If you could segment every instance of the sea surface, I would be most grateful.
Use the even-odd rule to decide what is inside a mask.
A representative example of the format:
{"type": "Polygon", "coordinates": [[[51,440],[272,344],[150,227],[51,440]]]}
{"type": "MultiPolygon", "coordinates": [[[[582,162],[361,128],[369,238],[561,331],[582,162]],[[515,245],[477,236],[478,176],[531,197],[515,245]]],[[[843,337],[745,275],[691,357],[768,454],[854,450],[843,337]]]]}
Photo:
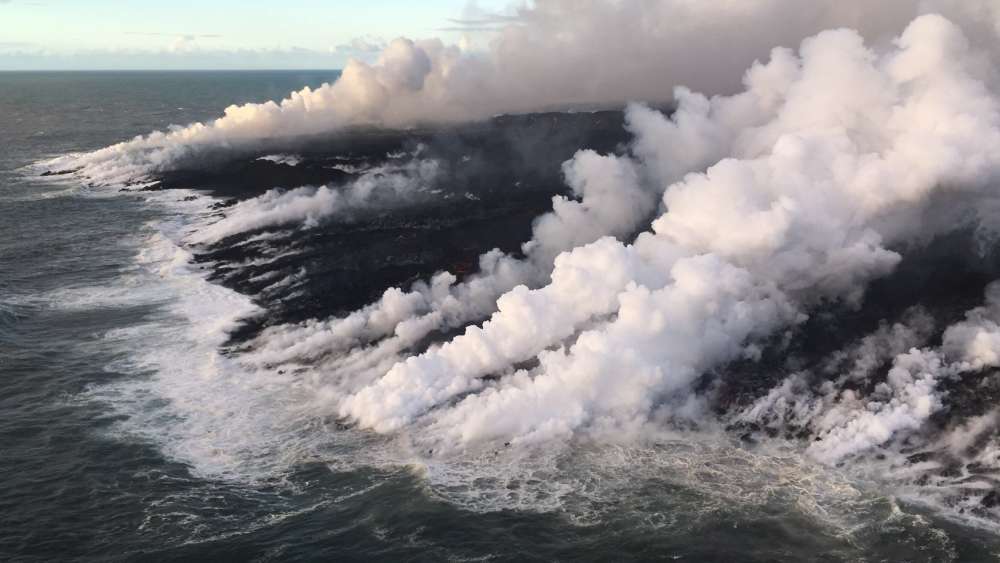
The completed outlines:
{"type": "MultiPolygon", "coordinates": [[[[645,445],[565,445],[518,455],[490,451],[474,458],[441,459],[342,423],[313,396],[309,372],[245,371],[236,359],[242,346],[271,326],[345,314],[377,298],[386,288],[427,278],[438,271],[474,272],[478,255],[494,247],[513,252],[530,236],[532,219],[551,207],[550,196],[565,192],[558,165],[582,146],[609,152],[626,139],[619,112],[498,118],[485,126],[317,141],[299,147],[306,163],[293,168],[256,158],[166,177],[150,190],[89,186],[68,176],[37,174],[32,165],[64,154],[96,150],[156,130],[217,117],[230,104],[265,101],[336,78],[334,71],[257,72],[0,73],[0,561],[543,561],[557,560],[806,561],[991,561],[1000,555],[1000,535],[986,520],[970,520],[842,468],[823,467],[804,457],[794,440],[759,444],[731,432],[679,431],[645,445]],[[395,208],[390,205],[311,229],[283,231],[271,238],[243,235],[205,248],[184,243],[236,202],[268,190],[346,181],[354,169],[391,164],[401,153],[468,165],[446,169],[447,185],[395,208]],[[340,161],[337,169],[315,163],[340,161]]],[[[934,278],[930,284],[951,289],[935,311],[963,311],[980,297],[985,280],[969,272],[962,283],[934,278]]]]}

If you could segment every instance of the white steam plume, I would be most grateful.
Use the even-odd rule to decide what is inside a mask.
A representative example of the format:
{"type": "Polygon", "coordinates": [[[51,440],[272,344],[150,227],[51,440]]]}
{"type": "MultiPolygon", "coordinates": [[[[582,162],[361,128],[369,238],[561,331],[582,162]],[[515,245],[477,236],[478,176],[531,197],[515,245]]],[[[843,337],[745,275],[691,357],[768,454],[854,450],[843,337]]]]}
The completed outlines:
{"type": "MultiPolygon", "coordinates": [[[[523,261],[494,250],[480,256],[478,272],[458,285],[456,277],[448,272],[439,273],[428,282],[418,282],[408,291],[390,287],[378,301],[345,317],[324,321],[311,320],[296,326],[281,326],[268,329],[258,341],[255,357],[259,363],[274,364],[313,359],[391,336],[396,338],[386,346],[397,351],[414,344],[431,332],[441,327],[458,328],[495,312],[498,298],[518,285],[534,287],[548,282],[557,255],[605,236],[623,239],[637,232],[643,220],[651,214],[664,188],[690,172],[699,171],[729,153],[735,132],[758,123],[764,117],[749,111],[720,116],[710,115],[713,107],[707,97],[682,88],[676,94],[682,105],[669,117],[641,105],[630,105],[626,110],[626,129],[636,137],[631,149],[646,165],[638,168],[630,159],[601,156],[592,151],[582,151],[563,165],[563,173],[574,197],[553,196],[553,210],[535,220],[532,239],[523,245],[523,261]],[[673,151],[657,160],[656,147],[673,146],[673,151]]],[[[233,220],[243,224],[248,222],[233,216],[233,220]]]]}
{"type": "Polygon", "coordinates": [[[429,283],[419,282],[406,292],[398,288],[388,288],[379,301],[346,317],[325,321],[310,321],[294,327],[276,327],[265,331],[254,354],[255,361],[267,364],[313,359],[390,336],[395,340],[387,345],[397,350],[413,344],[440,327],[460,327],[495,311],[497,298],[520,284],[536,285],[546,282],[557,254],[609,235],[624,238],[634,233],[655,209],[658,194],[656,185],[641,182],[635,168],[629,160],[598,155],[591,151],[582,151],[564,165],[564,175],[575,197],[553,196],[553,210],[535,219],[532,240],[523,245],[524,260],[494,250],[480,256],[478,272],[461,283],[449,272],[438,273],[429,283]]]}
{"type": "Polygon", "coordinates": [[[533,291],[520,286],[500,298],[493,318],[449,342],[393,366],[384,377],[340,401],[340,414],[381,432],[397,430],[433,409],[429,421],[443,445],[461,445],[500,437],[523,443],[567,436],[581,428],[631,430],[654,416],[683,416],[691,410],[690,383],[705,370],[755,350],[753,340],[802,319],[801,311],[824,297],[860,301],[867,281],[892,271],[901,256],[888,248],[926,234],[924,224],[912,218],[937,190],[953,190],[984,195],[1000,169],[1000,114],[980,55],[956,25],[940,16],[923,16],[911,23],[891,48],[873,52],[855,31],[827,31],[805,41],[798,56],[788,49],[775,49],[768,64],[755,64],[745,76],[745,93],[707,99],[682,92],[679,116],[702,115],[703,126],[672,129],[690,137],[686,143],[658,144],[655,137],[642,138],[664,119],[649,112],[651,125],[637,130],[638,163],[647,177],[663,176],[663,163],[682,161],[689,147],[721,148],[729,157],[668,187],[662,197],[667,210],[633,245],[606,238],[558,256],[549,285],[533,291]],[[462,395],[466,397],[453,406],[442,406],[462,395]],[[523,361],[537,365],[514,370],[523,361]],[[501,375],[495,383],[483,376],[501,375]]]}
{"type": "Polygon", "coordinates": [[[698,90],[721,94],[737,89],[739,73],[775,45],[789,45],[823,29],[847,25],[876,43],[885,40],[919,12],[938,11],[966,24],[978,35],[1000,27],[1000,10],[989,0],[824,0],[803,6],[799,0],[724,0],[709,2],[682,0],[541,0],[518,10],[516,21],[501,30],[487,52],[468,52],[435,39],[416,41],[401,38],[391,41],[374,64],[351,60],[338,80],[315,89],[306,88],[279,102],[230,106],[218,120],[173,128],[84,155],[75,155],[47,163],[54,169],[78,169],[93,181],[110,183],[142,177],[147,172],[169,169],[213,151],[260,150],[278,139],[328,133],[354,126],[404,127],[415,123],[480,119],[496,114],[583,105],[619,105],[633,100],[666,101],[675,86],[682,84],[698,90]]]}
{"type": "MultiPolygon", "coordinates": [[[[805,374],[796,373],[736,417],[738,421],[755,423],[777,430],[795,428],[808,430],[812,438],[807,452],[820,461],[830,464],[900,441],[922,431],[929,418],[944,407],[947,394],[939,386],[949,379],[973,377],[984,369],[1000,367],[1000,285],[994,283],[987,288],[985,305],[967,312],[965,320],[946,328],[941,347],[920,347],[929,332],[923,314],[912,315],[906,323],[883,329],[863,340],[849,355],[856,358],[854,368],[838,377],[824,381],[816,390],[811,389],[805,374]],[[883,382],[871,386],[874,368],[890,359],[892,364],[883,382]],[[848,381],[865,385],[844,388],[848,381]],[[870,386],[874,390],[867,395],[860,390],[870,386]]],[[[969,446],[971,429],[962,427],[946,440],[947,446],[959,455],[969,446]]],[[[969,423],[980,426],[995,419],[992,413],[977,422],[969,423]]]]}
{"type": "Polygon", "coordinates": [[[188,241],[197,244],[212,244],[230,236],[254,230],[298,223],[306,228],[313,227],[332,216],[351,213],[371,207],[385,208],[399,205],[413,199],[430,185],[439,174],[440,164],[434,160],[416,158],[401,165],[385,165],[369,170],[345,186],[300,187],[290,190],[273,189],[258,197],[240,201],[226,211],[226,216],[194,234],[188,241]]]}

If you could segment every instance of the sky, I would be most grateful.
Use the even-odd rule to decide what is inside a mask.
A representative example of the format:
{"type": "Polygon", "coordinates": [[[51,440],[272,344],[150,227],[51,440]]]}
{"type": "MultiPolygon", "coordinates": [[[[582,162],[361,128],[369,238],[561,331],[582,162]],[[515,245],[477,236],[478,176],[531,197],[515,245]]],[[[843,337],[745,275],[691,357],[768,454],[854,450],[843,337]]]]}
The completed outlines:
{"type": "Polygon", "coordinates": [[[401,36],[415,38],[440,37],[450,42],[487,41],[489,33],[478,21],[514,8],[511,0],[267,0],[182,0],[158,1],[120,0],[0,0],[0,70],[93,69],[160,69],[341,68],[349,57],[374,58],[386,41],[401,36]]]}

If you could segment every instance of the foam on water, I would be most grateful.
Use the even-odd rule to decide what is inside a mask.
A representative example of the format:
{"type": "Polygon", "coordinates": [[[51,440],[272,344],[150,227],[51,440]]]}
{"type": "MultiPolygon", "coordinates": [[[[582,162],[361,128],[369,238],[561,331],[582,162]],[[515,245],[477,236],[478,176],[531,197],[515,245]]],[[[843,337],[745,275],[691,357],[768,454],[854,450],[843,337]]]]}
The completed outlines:
{"type": "MultiPolygon", "coordinates": [[[[155,443],[166,456],[189,465],[196,476],[240,483],[277,482],[304,462],[322,462],[339,472],[368,467],[391,471],[409,467],[425,482],[428,494],[474,512],[517,510],[563,514],[580,527],[631,517],[654,529],[681,531],[698,523],[699,515],[714,516],[734,510],[744,515],[776,504],[810,519],[838,538],[862,533],[871,520],[911,519],[906,526],[933,529],[929,523],[908,515],[875,491],[887,489],[858,473],[849,474],[810,462],[794,444],[774,445],[758,452],[730,442],[732,437],[719,433],[686,432],[629,444],[602,442],[550,444],[544,448],[476,449],[444,456],[422,450],[419,427],[382,437],[340,424],[335,414],[339,397],[369,383],[405,355],[407,342],[391,338],[312,363],[272,365],[252,349],[239,354],[227,348],[228,334],[245,319],[261,313],[251,298],[207,281],[208,269],[194,263],[184,240],[213,219],[207,197],[181,190],[149,194],[148,204],[161,208],[166,216],[148,225],[133,269],[122,276],[121,286],[72,289],[46,295],[45,299],[67,309],[147,304],[159,307],[161,314],[141,324],[107,333],[105,341],[129,353],[114,369],[134,374],[132,378],[91,388],[85,399],[100,401],[126,417],[112,431],[121,439],[155,443]]],[[[927,504],[932,497],[911,486],[904,498],[927,504]]]]}
{"type": "MultiPolygon", "coordinates": [[[[312,365],[273,367],[254,361],[254,353],[234,354],[226,346],[229,334],[244,319],[260,313],[250,298],[209,282],[183,243],[190,233],[213,219],[205,210],[211,200],[192,192],[150,193],[147,204],[161,208],[166,216],[146,226],[134,268],[122,276],[120,286],[73,289],[45,296],[45,300],[61,308],[108,307],[150,304],[162,312],[144,323],[106,333],[104,341],[129,353],[114,369],[134,374],[131,378],[91,388],[84,399],[100,401],[126,417],[111,432],[121,439],[153,442],[166,456],[189,465],[194,475],[242,484],[278,481],[303,463],[320,461],[335,471],[352,471],[366,467],[390,471],[408,468],[425,483],[427,494],[476,512],[515,510],[564,514],[573,524],[583,526],[634,517],[652,529],[681,529],[696,522],[699,514],[717,514],[735,506],[748,511],[774,501],[826,525],[834,535],[850,532],[850,518],[861,518],[858,506],[879,502],[833,471],[810,463],[787,450],[778,455],[754,453],[733,444],[723,434],[674,434],[660,441],[643,444],[565,444],[547,449],[519,448],[474,451],[443,457],[425,451],[406,433],[382,437],[338,424],[330,393],[358,386],[344,382],[343,373],[360,373],[364,364],[375,374],[399,358],[404,348],[393,346],[390,340],[312,365]],[[632,508],[622,514],[622,499],[631,499],[632,508]]],[[[150,518],[172,518],[151,508],[150,518]]]]}
{"type": "MultiPolygon", "coordinates": [[[[337,472],[371,471],[373,480],[353,491],[336,491],[314,503],[207,525],[211,516],[182,508],[188,500],[168,498],[148,507],[143,526],[150,530],[169,522],[191,530],[185,542],[197,544],[248,534],[345,500],[345,495],[367,494],[382,484],[379,475],[409,472],[427,496],[476,513],[515,511],[556,515],[574,527],[617,526],[685,536],[716,520],[766,518],[773,514],[793,514],[832,540],[864,547],[879,531],[897,527],[945,560],[954,549],[945,533],[884,495],[885,485],[811,462],[796,444],[774,442],[756,450],[734,442],[730,434],[714,430],[652,434],[636,442],[588,441],[548,444],[543,447],[485,447],[447,455],[423,450],[420,425],[386,437],[341,424],[335,412],[340,397],[367,384],[407,354],[408,342],[399,335],[302,363],[269,363],[261,348],[230,349],[227,337],[243,320],[262,313],[252,299],[208,281],[209,265],[196,262],[187,242],[192,233],[215,220],[211,198],[191,191],[144,192],[145,201],[163,214],[138,235],[135,264],[112,287],[83,287],[46,294],[43,299],[55,307],[75,309],[152,305],[160,312],[140,323],[104,334],[105,343],[127,354],[111,368],[132,376],[91,388],[81,399],[99,402],[123,417],[108,432],[118,440],[153,443],[167,458],[188,465],[193,477],[250,489],[261,484],[291,487],[286,478],[305,464],[320,463],[337,472]]],[[[210,487],[196,494],[213,494],[210,487]]]]}

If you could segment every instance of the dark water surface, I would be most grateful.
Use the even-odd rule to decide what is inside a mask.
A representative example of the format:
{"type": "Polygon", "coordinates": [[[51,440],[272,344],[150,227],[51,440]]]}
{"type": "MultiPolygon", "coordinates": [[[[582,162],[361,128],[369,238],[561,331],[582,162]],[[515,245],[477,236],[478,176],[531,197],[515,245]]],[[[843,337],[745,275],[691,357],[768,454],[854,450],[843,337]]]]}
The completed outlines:
{"type": "MultiPolygon", "coordinates": [[[[218,442],[243,444],[232,451],[201,448],[184,433],[210,432],[163,406],[192,396],[151,385],[155,369],[134,360],[153,349],[167,350],[186,331],[172,312],[177,300],[160,274],[138,259],[164,224],[182,220],[141,192],[119,193],[86,188],[55,177],[30,178],[22,168],[47,157],[99,148],[173,124],[213,118],[228,104],[273,99],[306,85],[318,86],[335,72],[159,73],[0,73],[0,547],[0,559],[22,561],[77,560],[193,561],[246,560],[452,560],[913,561],[992,560],[1000,546],[993,533],[943,519],[790,457],[763,457],[733,447],[679,440],[642,453],[580,450],[527,473],[481,464],[467,475],[459,468],[352,462],[341,458],[378,447],[378,439],[363,436],[344,448],[336,420],[303,415],[291,433],[278,431],[263,406],[254,403],[234,414],[256,420],[239,436],[217,436],[218,442]],[[309,449],[294,440],[325,441],[309,449]]],[[[538,141],[552,151],[553,170],[531,171],[521,192],[496,192],[513,179],[495,171],[466,179],[471,199],[369,218],[362,224],[332,225],[295,238],[303,253],[259,268],[216,267],[212,280],[252,295],[255,277],[274,269],[309,273],[299,292],[264,303],[251,328],[350,311],[387,288],[443,269],[468,270],[477,255],[495,245],[511,249],[528,237],[532,217],[548,209],[548,197],[559,192],[558,165],[569,147],[588,145],[608,151],[624,139],[618,117],[589,118],[590,133],[538,141]]],[[[493,129],[474,129],[380,144],[375,152],[406,148],[419,141],[446,158],[457,137],[495,156],[526,141],[489,145],[493,129]]],[[[218,197],[239,196],[241,186],[225,185],[225,169],[211,181],[177,175],[171,187],[216,188],[218,197]]],[[[223,246],[199,259],[235,263],[255,256],[223,246]]],[[[198,392],[207,409],[230,400],[206,379],[198,392]]],[[[177,369],[197,374],[200,366],[176,356],[177,369]]],[[[535,122],[524,122],[517,131],[539,132],[535,122]]],[[[206,291],[197,285],[177,291],[206,291]]]]}

